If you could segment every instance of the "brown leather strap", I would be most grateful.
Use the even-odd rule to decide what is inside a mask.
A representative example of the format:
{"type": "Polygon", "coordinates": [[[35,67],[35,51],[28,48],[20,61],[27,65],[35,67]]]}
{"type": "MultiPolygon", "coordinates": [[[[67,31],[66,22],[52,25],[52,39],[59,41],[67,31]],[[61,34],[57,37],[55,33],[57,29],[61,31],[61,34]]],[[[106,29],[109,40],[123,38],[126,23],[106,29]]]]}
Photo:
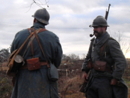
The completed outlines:
{"type": "Polygon", "coordinates": [[[37,34],[35,34],[35,36],[37,40],[39,45],[42,52],[42,53],[46,59],[46,61],[48,61],[45,54],[42,46],[39,38],[37,34]]]}
{"type": "Polygon", "coordinates": [[[33,35],[35,33],[31,33],[26,39],[23,43],[17,50],[14,54],[12,58],[13,60],[15,57],[21,50],[28,41],[33,35]]]}
{"type": "MultiPolygon", "coordinates": [[[[28,29],[30,33],[35,32],[37,30],[33,28],[30,28],[28,29]]],[[[44,28],[39,28],[39,32],[38,32],[35,34],[42,32],[47,30],[44,28]]]]}
{"type": "Polygon", "coordinates": [[[30,38],[26,48],[23,54],[23,58],[26,53],[29,46],[31,46],[31,50],[33,56],[34,55],[33,50],[33,45],[32,41],[34,40],[35,36],[35,34],[37,34],[43,31],[46,31],[46,29],[42,28],[40,28],[36,30],[34,28],[30,28],[28,29],[31,36],[32,34],[32,37],[30,38]]]}
{"type": "Polygon", "coordinates": [[[33,43],[30,44],[32,56],[33,58],[34,54],[33,43]]]}
{"type": "MultiPolygon", "coordinates": [[[[41,67],[42,66],[46,66],[44,65],[48,66],[48,62],[40,62],[41,67]]],[[[28,64],[27,64],[23,66],[19,69],[28,69],[27,65],[28,67],[28,64]]]]}
{"type": "MultiPolygon", "coordinates": [[[[37,34],[36,32],[35,35],[35,36],[40,48],[42,53],[44,56],[47,62],[48,62],[48,60],[44,52],[41,41],[40,40],[38,35],[37,34]]],[[[50,67],[49,63],[48,65],[47,63],[47,67],[50,67]]],[[[41,28],[41,31],[45,31],[45,29],[42,30],[41,28]]]]}

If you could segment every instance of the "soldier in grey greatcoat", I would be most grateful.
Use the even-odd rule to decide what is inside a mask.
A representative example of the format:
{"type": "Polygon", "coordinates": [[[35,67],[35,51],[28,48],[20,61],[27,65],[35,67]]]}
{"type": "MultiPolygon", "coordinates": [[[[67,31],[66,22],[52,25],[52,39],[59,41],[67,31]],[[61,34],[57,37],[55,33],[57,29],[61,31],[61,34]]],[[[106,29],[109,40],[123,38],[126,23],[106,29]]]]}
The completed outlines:
{"type": "Polygon", "coordinates": [[[122,78],[124,71],[127,65],[126,60],[123,54],[119,44],[116,40],[111,37],[110,36],[107,31],[106,32],[108,26],[107,22],[105,18],[101,16],[97,16],[94,20],[92,25],[91,25],[93,28],[94,34],[96,38],[92,38],[88,53],[86,57],[82,66],[83,76],[83,77],[87,83],[86,87],[85,88],[85,93],[87,97],[88,98],[127,98],[128,89],[124,82],[122,78]]]}
{"type": "MultiPolygon", "coordinates": [[[[38,40],[35,37],[27,49],[27,46],[28,44],[25,45],[23,49],[19,52],[19,55],[23,56],[25,63],[20,69],[16,75],[15,78],[14,83],[15,81],[14,86],[11,98],[59,98],[58,94],[57,85],[57,81],[53,81],[49,80],[48,75],[48,64],[47,60],[52,63],[58,68],[60,66],[62,55],[62,50],[61,45],[59,39],[57,35],[50,31],[46,30],[45,26],[49,23],[49,19],[50,17],[48,11],[44,8],[42,9],[38,9],[33,16],[34,18],[34,23],[32,27],[30,27],[34,29],[32,30],[37,30],[40,28],[44,29],[43,30],[37,34],[40,41],[40,43],[44,51],[44,55],[42,52],[41,48],[40,48],[38,40]],[[36,64],[40,64],[41,68],[40,68],[36,70],[28,70],[28,63],[26,63],[28,59],[29,60],[33,58],[39,58],[39,62],[36,64]],[[25,52],[26,50],[26,54],[25,52]]],[[[22,30],[17,33],[13,41],[11,48],[11,52],[12,52],[20,47],[22,44],[30,34],[28,27],[27,29],[22,30]]],[[[34,61],[32,60],[33,61],[29,63],[31,63],[34,61]]]]}

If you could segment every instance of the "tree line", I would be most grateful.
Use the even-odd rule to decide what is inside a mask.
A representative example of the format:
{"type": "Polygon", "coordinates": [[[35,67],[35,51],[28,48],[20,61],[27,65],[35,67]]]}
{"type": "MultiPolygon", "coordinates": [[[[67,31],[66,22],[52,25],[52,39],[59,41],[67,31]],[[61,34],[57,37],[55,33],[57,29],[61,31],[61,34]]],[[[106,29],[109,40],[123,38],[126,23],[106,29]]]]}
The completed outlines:
{"type": "MultiPolygon", "coordinates": [[[[10,54],[9,49],[6,49],[4,48],[0,50],[0,63],[7,61],[8,57],[9,59],[10,54]]],[[[69,60],[73,61],[80,60],[80,57],[78,55],[74,54],[70,54],[68,55],[64,54],[63,53],[62,60],[69,60]]]]}

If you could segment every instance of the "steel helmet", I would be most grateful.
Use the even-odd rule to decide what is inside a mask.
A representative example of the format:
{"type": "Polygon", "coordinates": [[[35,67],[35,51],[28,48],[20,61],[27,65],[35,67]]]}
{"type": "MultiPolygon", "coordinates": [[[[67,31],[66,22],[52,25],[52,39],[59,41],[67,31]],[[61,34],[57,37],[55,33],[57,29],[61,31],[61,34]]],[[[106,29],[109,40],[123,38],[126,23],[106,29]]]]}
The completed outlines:
{"type": "Polygon", "coordinates": [[[49,20],[50,16],[48,12],[45,8],[41,8],[43,9],[39,9],[34,13],[35,14],[31,16],[34,17],[38,20],[38,21],[42,23],[47,24],[49,23],[49,20]]]}
{"type": "Polygon", "coordinates": [[[103,26],[108,27],[109,25],[107,23],[106,19],[102,16],[98,16],[93,20],[93,24],[89,26],[92,27],[99,26],[103,26]]]}

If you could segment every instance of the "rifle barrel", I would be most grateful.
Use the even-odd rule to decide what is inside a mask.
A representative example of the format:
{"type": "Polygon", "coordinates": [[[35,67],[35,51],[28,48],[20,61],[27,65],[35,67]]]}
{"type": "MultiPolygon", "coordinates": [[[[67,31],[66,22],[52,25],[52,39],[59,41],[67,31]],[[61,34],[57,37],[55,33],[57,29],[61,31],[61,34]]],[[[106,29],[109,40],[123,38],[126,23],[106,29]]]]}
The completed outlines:
{"type": "Polygon", "coordinates": [[[108,9],[106,12],[105,17],[106,21],[107,20],[109,12],[109,11],[111,4],[109,4],[108,9]]]}

